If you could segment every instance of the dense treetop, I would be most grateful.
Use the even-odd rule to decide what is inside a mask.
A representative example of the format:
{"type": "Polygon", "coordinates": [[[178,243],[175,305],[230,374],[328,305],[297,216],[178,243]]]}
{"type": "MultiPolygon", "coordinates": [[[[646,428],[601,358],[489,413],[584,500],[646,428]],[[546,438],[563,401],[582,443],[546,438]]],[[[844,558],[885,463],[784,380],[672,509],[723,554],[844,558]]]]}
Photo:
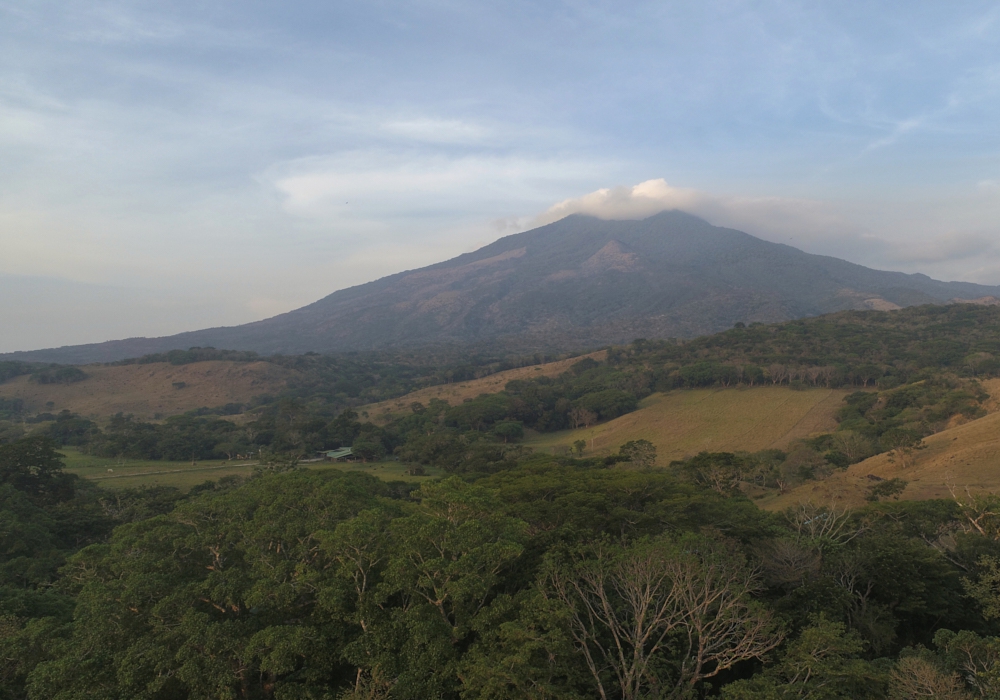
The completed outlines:
{"type": "MultiPolygon", "coordinates": [[[[0,484],[0,679],[3,698],[254,698],[694,698],[712,695],[761,700],[793,696],[830,698],[995,697],[1000,643],[996,619],[1000,540],[993,498],[966,502],[878,503],[856,512],[808,506],[777,516],[760,511],[741,494],[723,494],[669,472],[535,455],[504,471],[471,483],[457,477],[411,486],[383,483],[365,474],[332,471],[262,471],[250,478],[208,482],[185,495],[167,489],[103,492],[76,480],[61,499],[38,499],[34,484],[12,481],[0,484]]],[[[50,453],[36,450],[38,464],[58,475],[50,453]]],[[[0,466],[13,470],[4,451],[0,466]]]]}

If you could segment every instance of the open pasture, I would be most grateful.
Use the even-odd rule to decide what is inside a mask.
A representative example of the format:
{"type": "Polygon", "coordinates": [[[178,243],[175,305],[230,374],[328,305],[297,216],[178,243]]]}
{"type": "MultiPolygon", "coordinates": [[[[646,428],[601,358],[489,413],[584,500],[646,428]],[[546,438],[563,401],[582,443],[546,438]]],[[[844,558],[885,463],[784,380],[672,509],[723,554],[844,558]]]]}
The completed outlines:
{"type": "Polygon", "coordinates": [[[287,380],[297,373],[267,362],[240,363],[228,361],[207,361],[183,365],[156,363],[116,366],[90,365],[80,367],[89,376],[81,381],[69,384],[41,384],[30,382],[28,376],[20,376],[0,385],[0,399],[22,399],[28,412],[56,412],[66,409],[98,421],[118,412],[130,413],[141,419],[151,419],[180,414],[193,409],[245,402],[259,395],[276,393],[286,386],[287,380]]]}
{"type": "Polygon", "coordinates": [[[642,401],[638,410],[608,422],[591,427],[534,436],[525,443],[536,450],[566,450],[577,440],[586,440],[585,456],[604,456],[617,452],[621,445],[631,440],[646,439],[657,447],[657,463],[665,467],[672,460],[690,456],[702,451],[754,451],[771,448],[783,448],[796,439],[831,430],[836,426],[833,416],[847,392],[842,390],[818,389],[795,390],[785,387],[680,390],[655,394],[642,401]]]}

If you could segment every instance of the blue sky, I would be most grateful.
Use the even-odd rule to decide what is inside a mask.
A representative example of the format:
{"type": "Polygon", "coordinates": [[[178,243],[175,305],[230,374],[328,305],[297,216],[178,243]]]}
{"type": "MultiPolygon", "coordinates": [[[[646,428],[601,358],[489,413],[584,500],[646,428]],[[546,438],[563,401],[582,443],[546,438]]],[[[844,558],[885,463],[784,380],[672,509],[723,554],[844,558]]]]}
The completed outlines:
{"type": "Polygon", "coordinates": [[[995,3],[885,2],[349,2],[0,2],[0,296],[0,352],[243,323],[295,308],[343,287],[440,260],[576,210],[607,217],[639,217],[673,205],[772,240],[882,268],[925,272],[936,277],[1000,284],[1000,13],[995,3]]]}

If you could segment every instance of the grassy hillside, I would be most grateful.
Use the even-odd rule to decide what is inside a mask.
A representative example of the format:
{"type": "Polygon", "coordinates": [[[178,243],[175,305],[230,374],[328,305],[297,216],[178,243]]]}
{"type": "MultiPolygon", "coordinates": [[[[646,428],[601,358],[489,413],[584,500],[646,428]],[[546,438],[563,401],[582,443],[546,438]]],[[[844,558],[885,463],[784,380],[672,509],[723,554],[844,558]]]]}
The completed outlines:
{"type": "Polygon", "coordinates": [[[525,443],[536,450],[568,449],[577,440],[584,439],[588,444],[584,456],[603,456],[616,452],[622,444],[631,440],[647,439],[657,447],[658,464],[665,465],[672,461],[704,451],[754,451],[787,446],[792,440],[831,430],[835,427],[833,416],[847,391],[824,389],[795,390],[782,387],[761,387],[750,389],[693,389],[654,394],[641,402],[639,410],[598,426],[535,436],[525,443]]]}
{"type": "Polygon", "coordinates": [[[359,412],[366,412],[375,423],[384,423],[397,416],[409,414],[411,404],[418,402],[426,404],[432,399],[443,400],[454,406],[484,394],[492,394],[502,391],[507,383],[515,380],[534,379],[542,377],[555,377],[565,372],[573,365],[585,358],[591,358],[597,361],[603,361],[607,354],[606,350],[539,365],[508,370],[477,379],[428,387],[397,398],[360,407],[359,412]]]}
{"type": "MultiPolygon", "coordinates": [[[[761,505],[770,509],[779,509],[809,501],[823,504],[835,501],[842,504],[856,506],[862,504],[867,490],[876,482],[870,475],[886,480],[900,477],[908,483],[900,498],[907,500],[920,500],[951,497],[951,488],[962,494],[967,489],[974,492],[995,492],[1000,490],[1000,412],[995,400],[986,404],[991,412],[982,418],[965,422],[954,419],[952,427],[924,438],[923,447],[913,453],[912,463],[907,464],[886,454],[880,454],[856,464],[824,481],[807,483],[783,495],[762,501],[761,505]]],[[[983,381],[984,388],[994,397],[1000,396],[1000,379],[983,381]]]]}
{"type": "Polygon", "coordinates": [[[22,399],[27,412],[59,411],[65,409],[89,418],[104,418],[120,411],[146,419],[179,414],[196,408],[246,402],[259,395],[277,393],[286,387],[289,379],[296,376],[296,372],[268,362],[241,363],[225,361],[209,361],[175,366],[167,362],[116,366],[91,365],[82,367],[89,378],[69,384],[41,384],[30,381],[28,376],[22,376],[0,384],[0,399],[22,399]],[[55,405],[46,407],[48,401],[55,405]]]}

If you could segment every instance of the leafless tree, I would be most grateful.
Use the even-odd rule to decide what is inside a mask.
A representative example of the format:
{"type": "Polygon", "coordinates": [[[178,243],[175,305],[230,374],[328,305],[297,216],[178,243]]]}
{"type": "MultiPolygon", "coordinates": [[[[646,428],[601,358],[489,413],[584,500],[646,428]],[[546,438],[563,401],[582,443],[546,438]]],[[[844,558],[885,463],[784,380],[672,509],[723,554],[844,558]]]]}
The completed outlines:
{"type": "Polygon", "coordinates": [[[812,386],[817,386],[820,378],[822,374],[822,368],[818,367],[809,367],[804,370],[804,374],[807,379],[814,385],[812,386]]]}
{"type": "Polygon", "coordinates": [[[965,691],[958,673],[947,674],[938,668],[929,660],[915,656],[901,658],[890,675],[890,697],[894,700],[916,700],[920,698],[932,698],[938,700],[963,700],[973,697],[965,691]]]}
{"type": "Polygon", "coordinates": [[[954,486],[949,485],[949,489],[953,498],[959,507],[963,522],[963,530],[967,532],[973,532],[992,540],[996,541],[1000,540],[1000,498],[995,494],[973,494],[967,486],[963,494],[958,494],[954,486]]]}
{"type": "Polygon", "coordinates": [[[633,700],[643,697],[678,698],[686,696],[701,682],[745,660],[764,656],[783,640],[769,612],[752,601],[752,594],[759,589],[758,573],[733,553],[718,551],[712,543],[700,541],[695,546],[681,546],[661,539],[621,547],[606,542],[597,544],[561,566],[553,565],[547,571],[541,587],[543,595],[563,608],[573,642],[583,656],[602,700],[614,697],[633,700]]]}
{"type": "Polygon", "coordinates": [[[849,431],[839,431],[834,434],[833,440],[838,449],[846,455],[851,462],[859,461],[871,455],[874,451],[871,441],[859,434],[849,431]]]}
{"type": "Polygon", "coordinates": [[[711,462],[698,469],[698,477],[712,489],[721,495],[730,495],[744,480],[744,473],[738,464],[727,464],[711,462]]]}
{"type": "Polygon", "coordinates": [[[831,384],[832,379],[836,370],[836,368],[832,366],[825,366],[820,368],[820,375],[822,378],[826,387],[829,388],[831,384]]]}
{"type": "Polygon", "coordinates": [[[868,524],[857,524],[852,522],[850,509],[838,509],[833,503],[829,506],[821,506],[811,503],[801,503],[796,507],[790,508],[785,513],[785,517],[798,539],[804,539],[818,543],[825,541],[843,544],[852,540],[869,530],[868,524]]]}
{"type": "Polygon", "coordinates": [[[763,576],[769,585],[794,587],[818,574],[822,563],[822,556],[813,548],[791,539],[778,539],[760,546],[758,553],[760,557],[763,576]]]}
{"type": "Polygon", "coordinates": [[[571,410],[570,414],[570,418],[573,423],[575,429],[580,427],[581,425],[587,428],[597,422],[597,416],[594,412],[584,408],[577,407],[571,410]]]}
{"type": "Polygon", "coordinates": [[[776,363],[768,366],[767,371],[768,376],[771,380],[772,384],[780,384],[788,378],[788,370],[786,366],[776,363]]]}

